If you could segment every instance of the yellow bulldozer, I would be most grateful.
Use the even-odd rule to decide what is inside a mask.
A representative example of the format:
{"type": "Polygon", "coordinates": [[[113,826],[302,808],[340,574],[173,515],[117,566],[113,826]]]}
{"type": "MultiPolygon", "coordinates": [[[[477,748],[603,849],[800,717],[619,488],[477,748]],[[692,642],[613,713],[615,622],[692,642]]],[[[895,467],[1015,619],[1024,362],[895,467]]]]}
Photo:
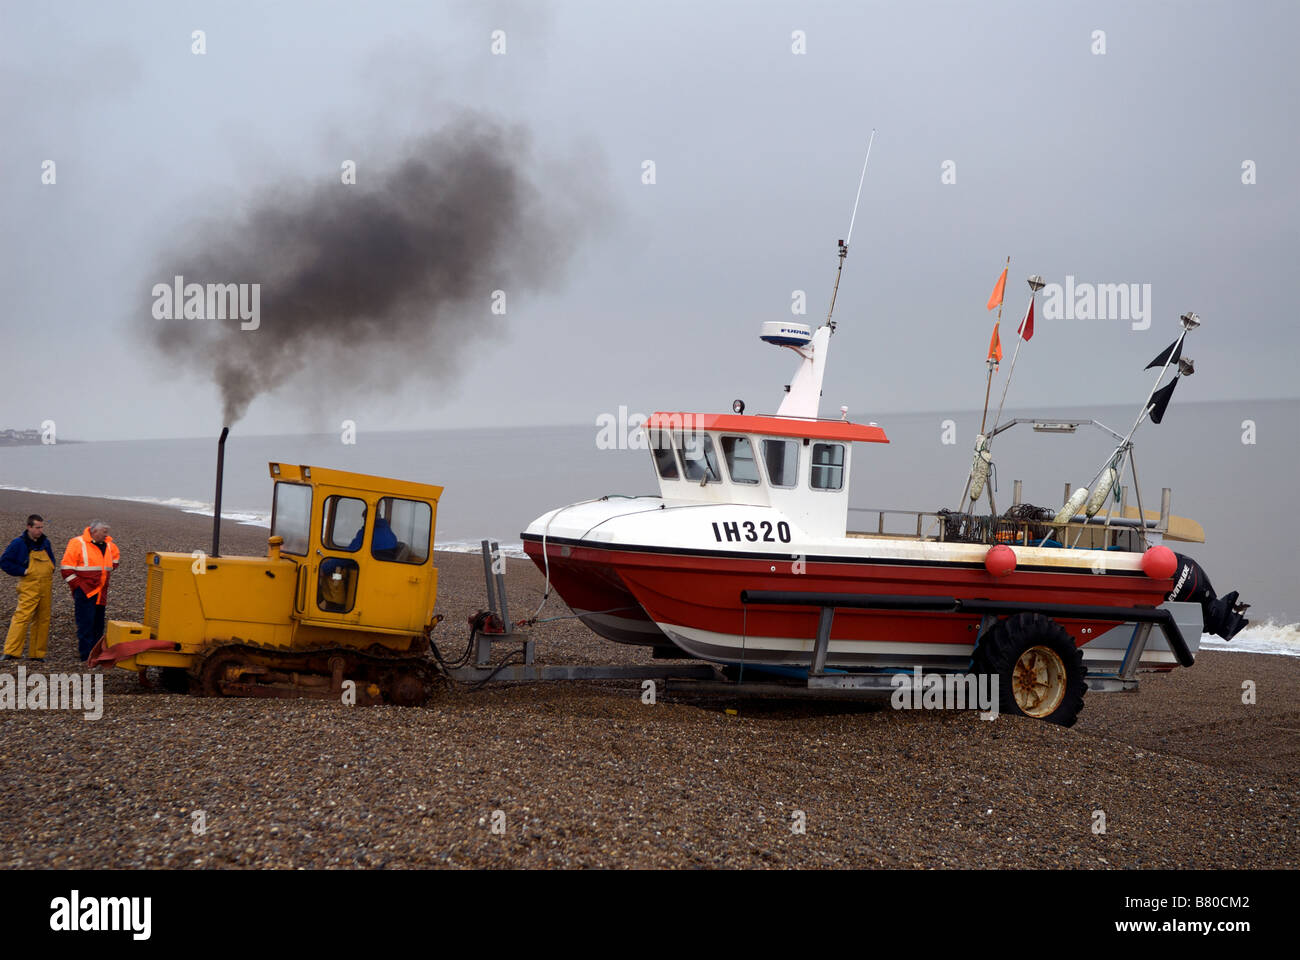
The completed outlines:
{"type": "Polygon", "coordinates": [[[418,705],[426,699],[436,672],[429,655],[438,583],[432,547],[440,487],[310,466],[270,463],[274,485],[271,530],[265,557],[220,556],[220,453],[212,554],[151,552],[146,555],[148,574],[143,622],[110,621],[95,662],[137,671],[158,666],[164,687],[216,696],[322,697],[364,704],[418,705]]]}

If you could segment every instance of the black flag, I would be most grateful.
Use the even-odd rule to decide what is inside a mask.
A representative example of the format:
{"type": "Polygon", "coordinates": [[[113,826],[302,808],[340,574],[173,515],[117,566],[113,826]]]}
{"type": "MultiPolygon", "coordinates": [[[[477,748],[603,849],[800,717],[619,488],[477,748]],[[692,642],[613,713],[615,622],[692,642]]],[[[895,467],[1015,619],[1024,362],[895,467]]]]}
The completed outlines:
{"type": "Polygon", "coordinates": [[[1153,394],[1150,405],[1152,421],[1157,424],[1161,422],[1179,377],[1175,377],[1170,383],[1153,394]]]}
{"type": "Polygon", "coordinates": [[[1177,364],[1181,354],[1182,337],[1181,337],[1163,351],[1143,369],[1150,369],[1156,367],[1162,367],[1168,362],[1173,365],[1177,364]]]}

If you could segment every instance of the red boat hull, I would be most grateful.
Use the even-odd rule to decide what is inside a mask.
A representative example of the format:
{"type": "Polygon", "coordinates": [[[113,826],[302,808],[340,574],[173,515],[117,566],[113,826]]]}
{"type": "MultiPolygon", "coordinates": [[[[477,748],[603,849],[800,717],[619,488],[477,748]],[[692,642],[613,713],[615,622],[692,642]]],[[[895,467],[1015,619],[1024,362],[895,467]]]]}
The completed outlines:
{"type": "MultiPolygon", "coordinates": [[[[745,606],[739,601],[742,590],[776,590],[812,593],[879,594],[1090,606],[1157,607],[1173,584],[1130,571],[1098,573],[1053,568],[1018,570],[996,579],[980,563],[898,561],[851,558],[810,558],[797,567],[788,556],[750,556],[717,552],[672,552],[550,539],[547,544],[551,583],[575,612],[620,609],[619,617],[644,625],[647,636],[666,636],[692,655],[724,662],[807,665],[820,616],[815,608],[745,606]]],[[[834,618],[828,666],[903,666],[926,660],[961,665],[970,655],[981,619],[973,614],[840,609],[834,618]]],[[[1058,620],[1080,646],[1115,626],[1114,620],[1058,620]]],[[[543,565],[540,540],[524,538],[524,548],[540,569],[543,565]]]]}

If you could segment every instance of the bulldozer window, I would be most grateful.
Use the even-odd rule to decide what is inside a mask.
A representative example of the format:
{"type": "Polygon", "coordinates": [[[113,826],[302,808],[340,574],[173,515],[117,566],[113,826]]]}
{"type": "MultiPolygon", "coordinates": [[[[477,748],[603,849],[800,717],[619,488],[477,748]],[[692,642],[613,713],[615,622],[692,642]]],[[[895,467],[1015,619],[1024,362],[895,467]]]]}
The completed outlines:
{"type": "Polygon", "coordinates": [[[308,551],[312,497],[311,486],[281,481],[275,484],[271,535],[283,537],[282,553],[305,556],[308,551]]]}
{"type": "Polygon", "coordinates": [[[350,613],[355,603],[359,571],[359,567],[356,561],[350,559],[329,557],[322,562],[319,569],[317,601],[319,610],[334,613],[350,613]]]}
{"type": "Polygon", "coordinates": [[[432,511],[428,503],[389,497],[379,499],[372,541],[372,555],[378,560],[421,564],[428,560],[432,522],[432,511]]]}
{"type": "Polygon", "coordinates": [[[356,498],[340,496],[330,496],[325,499],[322,526],[322,544],[329,549],[350,552],[357,552],[363,544],[366,518],[366,505],[364,501],[356,498]]]}

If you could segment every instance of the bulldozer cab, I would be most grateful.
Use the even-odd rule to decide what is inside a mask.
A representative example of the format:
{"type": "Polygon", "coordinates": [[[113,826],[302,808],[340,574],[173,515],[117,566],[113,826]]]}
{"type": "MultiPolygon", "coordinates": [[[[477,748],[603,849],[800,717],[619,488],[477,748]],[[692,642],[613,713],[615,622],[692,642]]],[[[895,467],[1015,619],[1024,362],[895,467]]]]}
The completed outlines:
{"type": "Polygon", "coordinates": [[[293,615],[305,625],[407,634],[420,633],[432,622],[437,576],[431,555],[440,487],[315,467],[270,463],[274,489],[271,536],[280,539],[278,554],[298,564],[293,615]]]}

